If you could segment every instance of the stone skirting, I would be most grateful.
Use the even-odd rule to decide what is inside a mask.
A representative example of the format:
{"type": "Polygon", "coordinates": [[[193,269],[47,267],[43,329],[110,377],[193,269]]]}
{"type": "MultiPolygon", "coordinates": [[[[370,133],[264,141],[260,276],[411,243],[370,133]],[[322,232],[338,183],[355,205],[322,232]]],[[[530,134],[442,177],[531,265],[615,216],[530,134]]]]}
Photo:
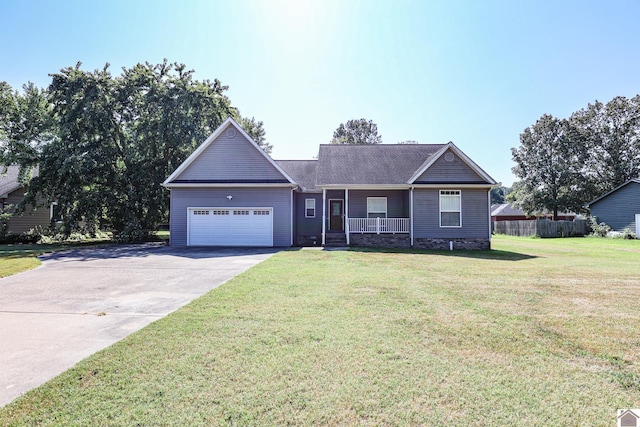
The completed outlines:
{"type": "Polygon", "coordinates": [[[450,242],[453,242],[453,250],[490,250],[491,248],[490,240],[487,238],[414,238],[414,248],[444,250],[450,250],[450,242]]]}
{"type": "Polygon", "coordinates": [[[410,238],[408,234],[350,234],[350,246],[371,247],[394,248],[407,248],[411,247],[410,238]]]}

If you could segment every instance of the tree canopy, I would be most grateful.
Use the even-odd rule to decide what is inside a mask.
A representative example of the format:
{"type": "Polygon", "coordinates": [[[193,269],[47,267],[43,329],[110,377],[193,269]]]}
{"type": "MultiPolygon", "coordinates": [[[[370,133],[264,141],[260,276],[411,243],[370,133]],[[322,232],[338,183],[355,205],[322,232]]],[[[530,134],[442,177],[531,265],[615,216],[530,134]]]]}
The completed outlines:
{"type": "Polygon", "coordinates": [[[334,131],[332,140],[331,141],[332,144],[378,144],[382,143],[382,137],[378,134],[377,125],[373,121],[362,118],[363,119],[350,120],[345,123],[341,123],[338,128],[334,131]]]}
{"type": "Polygon", "coordinates": [[[267,153],[272,148],[266,141],[262,122],[242,117],[225,94],[228,88],[218,80],[196,81],[183,64],[165,62],[155,65],[145,63],[122,69],[120,76],[111,75],[108,64],[101,70],[86,71],[78,64],[51,75],[52,81],[47,91],[26,84],[22,94],[10,90],[6,84],[0,86],[0,122],[3,164],[19,164],[25,172],[38,165],[40,174],[30,180],[26,202],[36,205],[57,201],[63,219],[64,231],[68,233],[83,226],[90,229],[100,226],[108,226],[125,237],[140,238],[168,219],[169,192],[160,185],[173,170],[228,117],[234,117],[267,153]]]}
{"type": "Polygon", "coordinates": [[[617,97],[606,103],[596,102],[572,114],[569,119],[559,119],[544,114],[533,126],[526,128],[520,137],[520,147],[512,149],[512,157],[516,165],[512,169],[520,181],[514,185],[514,192],[510,197],[525,211],[534,212],[546,209],[557,214],[557,209],[581,211],[586,203],[621,184],[640,175],[640,95],[633,98],[617,97]]]}
{"type": "Polygon", "coordinates": [[[556,220],[559,210],[579,210],[583,203],[580,198],[580,171],[582,164],[582,151],[578,145],[572,143],[572,128],[567,120],[558,119],[549,115],[543,115],[533,126],[526,128],[520,137],[520,147],[512,150],[512,155],[516,165],[513,169],[514,173],[522,179],[522,186],[515,187],[517,203],[524,211],[529,213],[547,209],[553,213],[556,220]]]}

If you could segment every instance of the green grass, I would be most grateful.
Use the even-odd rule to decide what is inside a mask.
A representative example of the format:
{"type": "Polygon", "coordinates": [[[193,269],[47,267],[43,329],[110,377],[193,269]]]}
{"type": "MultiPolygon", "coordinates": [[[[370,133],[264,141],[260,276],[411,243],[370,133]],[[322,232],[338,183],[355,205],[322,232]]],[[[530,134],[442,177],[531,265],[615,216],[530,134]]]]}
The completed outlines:
{"type": "Polygon", "coordinates": [[[0,425],[453,425],[615,425],[615,410],[640,407],[640,276],[640,241],[596,239],[533,239],[498,236],[493,243],[494,251],[412,253],[401,251],[286,251],[278,254],[175,313],[83,361],[70,370],[0,410],[0,425]]]}

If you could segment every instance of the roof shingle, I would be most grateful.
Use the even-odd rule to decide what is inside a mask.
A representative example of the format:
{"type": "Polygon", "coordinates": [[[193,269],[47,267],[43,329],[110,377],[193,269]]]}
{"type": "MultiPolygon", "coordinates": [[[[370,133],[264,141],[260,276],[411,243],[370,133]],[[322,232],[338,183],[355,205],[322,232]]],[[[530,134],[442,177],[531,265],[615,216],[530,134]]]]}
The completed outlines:
{"type": "Polygon", "coordinates": [[[320,146],[318,162],[316,184],[320,186],[331,185],[404,185],[428,158],[440,150],[445,144],[396,144],[352,145],[325,144],[320,146]]]}

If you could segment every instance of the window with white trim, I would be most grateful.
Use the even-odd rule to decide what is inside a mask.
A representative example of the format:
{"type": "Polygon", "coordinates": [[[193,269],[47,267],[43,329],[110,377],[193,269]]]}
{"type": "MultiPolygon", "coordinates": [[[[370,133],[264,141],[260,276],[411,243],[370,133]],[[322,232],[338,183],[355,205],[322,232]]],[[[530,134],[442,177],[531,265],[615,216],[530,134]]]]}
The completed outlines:
{"type": "Polygon", "coordinates": [[[462,227],[461,214],[461,190],[440,190],[440,227],[462,227]]]}
{"type": "Polygon", "coordinates": [[[387,218],[387,197],[367,197],[367,218],[387,218]]]}
{"type": "Polygon", "coordinates": [[[314,199],[305,199],[305,217],[308,218],[315,218],[316,213],[316,200],[314,199]]]}

